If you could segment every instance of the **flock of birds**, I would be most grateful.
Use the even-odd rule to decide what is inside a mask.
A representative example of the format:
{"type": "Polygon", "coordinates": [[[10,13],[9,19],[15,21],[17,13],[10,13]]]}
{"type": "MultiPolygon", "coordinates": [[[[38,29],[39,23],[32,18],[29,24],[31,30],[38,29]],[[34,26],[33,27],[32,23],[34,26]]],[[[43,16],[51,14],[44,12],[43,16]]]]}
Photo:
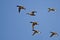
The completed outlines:
{"type": "MultiPolygon", "coordinates": [[[[32,36],[33,36],[38,33],[42,33],[40,32],[39,31],[34,29],[35,25],[39,25],[38,22],[29,22],[32,23],[32,29],[33,33],[32,36]]],[[[23,6],[21,6],[17,5],[18,9],[19,14],[23,8],[23,10],[27,9],[23,6]]],[[[28,13],[27,14],[31,16],[37,16],[35,15],[36,11],[32,11],[28,13]]],[[[49,32],[51,33],[50,37],[52,37],[58,35],[58,33],[56,32],[49,32]]],[[[54,12],[57,10],[53,8],[48,8],[48,12],[52,12],[50,11],[54,12]]]]}

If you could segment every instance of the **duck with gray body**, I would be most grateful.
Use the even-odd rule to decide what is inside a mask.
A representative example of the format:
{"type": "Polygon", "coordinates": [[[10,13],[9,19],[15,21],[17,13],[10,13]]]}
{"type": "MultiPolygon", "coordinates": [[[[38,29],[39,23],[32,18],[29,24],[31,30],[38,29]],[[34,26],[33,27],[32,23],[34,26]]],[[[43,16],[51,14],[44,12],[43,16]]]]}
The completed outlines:
{"type": "Polygon", "coordinates": [[[53,8],[48,8],[48,12],[55,11],[57,10],[53,8]]]}
{"type": "Polygon", "coordinates": [[[31,16],[37,16],[34,14],[38,12],[35,11],[33,11],[29,13],[25,13],[31,16]]]}

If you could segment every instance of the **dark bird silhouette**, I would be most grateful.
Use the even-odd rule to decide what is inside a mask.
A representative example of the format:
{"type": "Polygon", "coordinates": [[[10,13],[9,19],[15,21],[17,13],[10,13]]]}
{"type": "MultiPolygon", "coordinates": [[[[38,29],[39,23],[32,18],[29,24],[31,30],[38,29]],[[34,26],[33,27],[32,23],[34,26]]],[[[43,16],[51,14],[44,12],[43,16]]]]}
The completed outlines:
{"type": "Polygon", "coordinates": [[[31,16],[35,16],[35,13],[38,13],[36,11],[32,11],[32,12],[26,14],[29,14],[31,16]]]}
{"type": "Polygon", "coordinates": [[[37,33],[41,33],[37,30],[33,30],[33,32],[32,36],[33,36],[37,33]]]}
{"type": "Polygon", "coordinates": [[[55,32],[51,32],[51,33],[50,37],[59,35],[55,32]]]}
{"type": "Polygon", "coordinates": [[[56,11],[56,9],[52,8],[48,8],[48,12],[52,11],[56,11]]]}
{"type": "Polygon", "coordinates": [[[32,23],[32,30],[34,30],[34,26],[39,24],[37,23],[39,22],[29,22],[32,23]]]}
{"type": "Polygon", "coordinates": [[[27,9],[22,6],[17,5],[19,14],[21,10],[24,9],[24,10],[27,9]]]}

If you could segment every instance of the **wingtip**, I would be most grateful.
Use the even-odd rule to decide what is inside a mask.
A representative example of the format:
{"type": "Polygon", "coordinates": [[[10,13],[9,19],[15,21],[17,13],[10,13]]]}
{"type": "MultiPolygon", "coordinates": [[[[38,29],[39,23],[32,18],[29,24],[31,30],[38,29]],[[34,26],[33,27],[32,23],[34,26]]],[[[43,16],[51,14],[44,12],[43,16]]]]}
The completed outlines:
{"type": "Polygon", "coordinates": [[[29,22],[32,23],[34,22],[29,22]]]}
{"type": "Polygon", "coordinates": [[[19,7],[19,5],[16,6],[19,7]]]}

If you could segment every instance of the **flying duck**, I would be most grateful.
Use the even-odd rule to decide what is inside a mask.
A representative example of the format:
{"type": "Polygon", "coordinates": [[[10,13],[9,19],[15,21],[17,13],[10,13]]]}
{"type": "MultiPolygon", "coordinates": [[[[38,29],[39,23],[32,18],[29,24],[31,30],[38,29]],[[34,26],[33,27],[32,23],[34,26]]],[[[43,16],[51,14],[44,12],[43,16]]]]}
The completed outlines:
{"type": "Polygon", "coordinates": [[[35,13],[38,13],[35,11],[33,11],[29,13],[26,13],[31,16],[35,16],[35,13]]]}
{"type": "Polygon", "coordinates": [[[49,32],[51,33],[50,37],[56,36],[59,35],[55,32],[49,32]]]}
{"type": "Polygon", "coordinates": [[[52,11],[56,11],[56,9],[52,8],[48,8],[48,12],[52,11]]]}
{"type": "Polygon", "coordinates": [[[21,10],[24,9],[24,10],[27,9],[22,6],[17,5],[19,14],[21,10]]]}
{"type": "Polygon", "coordinates": [[[34,26],[39,24],[37,23],[39,22],[29,22],[32,23],[32,30],[34,30],[34,26]]]}
{"type": "Polygon", "coordinates": [[[38,33],[41,33],[37,30],[33,30],[33,32],[32,36],[33,36],[38,33]]]}

